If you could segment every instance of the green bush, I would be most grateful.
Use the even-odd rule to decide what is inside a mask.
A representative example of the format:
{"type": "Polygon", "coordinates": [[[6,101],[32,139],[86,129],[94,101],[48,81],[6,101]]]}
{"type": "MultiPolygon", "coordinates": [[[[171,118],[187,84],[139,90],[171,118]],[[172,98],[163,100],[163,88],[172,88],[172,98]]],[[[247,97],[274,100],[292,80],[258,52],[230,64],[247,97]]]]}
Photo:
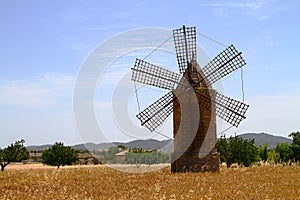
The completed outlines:
{"type": "Polygon", "coordinates": [[[255,144],[253,140],[246,140],[237,136],[232,137],[232,136],[228,139],[226,139],[224,135],[217,141],[217,150],[220,154],[221,163],[222,162],[226,162],[227,167],[230,167],[232,163],[237,163],[243,165],[247,167],[258,160],[258,149],[255,144]]]}
{"type": "Polygon", "coordinates": [[[292,156],[291,156],[293,160],[297,162],[298,161],[299,163],[300,159],[300,132],[293,132],[288,136],[293,138],[293,141],[291,145],[292,152],[292,156]]]}
{"type": "Polygon", "coordinates": [[[60,166],[71,165],[75,163],[78,160],[76,151],[70,147],[68,146],[64,146],[64,144],[60,142],[56,142],[52,147],[42,152],[42,162],[47,165],[53,166],[57,166],[58,169],[60,166]]]}
{"type": "Polygon", "coordinates": [[[4,149],[0,149],[0,159],[1,171],[4,171],[5,167],[12,162],[19,162],[23,160],[25,160],[29,158],[29,153],[25,147],[24,146],[25,141],[23,139],[19,141],[17,141],[4,149]]]}

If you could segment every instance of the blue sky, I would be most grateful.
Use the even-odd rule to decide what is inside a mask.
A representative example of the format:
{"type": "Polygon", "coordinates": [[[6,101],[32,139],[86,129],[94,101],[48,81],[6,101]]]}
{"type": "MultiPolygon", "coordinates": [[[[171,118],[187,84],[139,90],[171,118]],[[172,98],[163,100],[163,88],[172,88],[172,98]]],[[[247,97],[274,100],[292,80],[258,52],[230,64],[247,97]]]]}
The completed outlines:
{"type": "MultiPolygon", "coordinates": [[[[250,104],[246,119],[238,129],[231,129],[227,134],[250,132],[267,132],[277,135],[286,136],[292,131],[300,131],[300,118],[298,113],[300,109],[299,57],[300,35],[299,23],[300,17],[300,3],[296,1],[257,0],[252,1],[118,1],[20,1],[0,1],[0,45],[0,125],[1,129],[0,146],[5,146],[18,139],[24,138],[27,145],[51,143],[62,141],[69,145],[82,142],[78,133],[73,119],[72,100],[74,84],[77,74],[85,60],[96,47],[114,35],[134,29],[149,27],[172,29],[180,27],[184,24],[190,26],[196,26],[198,32],[218,40],[226,44],[234,44],[236,48],[242,51],[247,64],[244,70],[244,78],[246,102],[250,104]]],[[[225,94],[241,99],[239,71],[223,82],[225,94]]],[[[198,35],[198,43],[205,48],[208,54],[213,57],[224,48],[198,35]]],[[[110,103],[109,98],[99,103],[103,106],[110,103]]],[[[116,135],[110,139],[117,141],[122,138],[116,135]]],[[[130,71],[131,63],[126,67],[123,72],[130,71]]],[[[101,97],[102,93],[97,92],[96,96],[101,97]]]]}

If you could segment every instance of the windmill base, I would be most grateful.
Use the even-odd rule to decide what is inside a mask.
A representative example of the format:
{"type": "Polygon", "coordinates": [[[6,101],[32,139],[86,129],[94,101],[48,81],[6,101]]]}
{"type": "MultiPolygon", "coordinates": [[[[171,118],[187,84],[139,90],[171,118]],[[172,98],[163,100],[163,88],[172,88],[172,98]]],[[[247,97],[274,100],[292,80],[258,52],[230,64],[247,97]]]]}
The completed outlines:
{"type": "Polygon", "coordinates": [[[171,170],[173,173],[188,172],[217,172],[219,171],[220,163],[220,154],[216,152],[207,154],[204,158],[199,158],[198,151],[197,153],[190,155],[185,154],[175,161],[171,163],[171,170]]]}

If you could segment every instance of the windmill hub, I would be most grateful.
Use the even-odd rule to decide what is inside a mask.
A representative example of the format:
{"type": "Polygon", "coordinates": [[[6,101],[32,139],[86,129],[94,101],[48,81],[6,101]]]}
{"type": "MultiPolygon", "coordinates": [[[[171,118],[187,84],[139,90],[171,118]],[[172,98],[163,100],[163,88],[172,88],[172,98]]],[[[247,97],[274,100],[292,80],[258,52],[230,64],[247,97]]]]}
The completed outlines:
{"type": "Polygon", "coordinates": [[[239,68],[246,64],[241,55],[232,45],[227,48],[212,60],[202,69],[195,58],[196,52],[196,27],[184,27],[173,31],[174,42],[180,74],[173,72],[139,59],[136,59],[135,65],[132,69],[132,80],[141,83],[166,89],[170,91],[137,115],[142,125],[153,131],[173,112],[173,123],[174,151],[172,155],[172,161],[171,168],[172,172],[181,172],[218,171],[220,159],[215,147],[216,141],[216,116],[220,117],[232,125],[237,127],[242,120],[245,119],[245,113],[248,109],[248,105],[220,94],[212,88],[212,84],[239,68]]]}

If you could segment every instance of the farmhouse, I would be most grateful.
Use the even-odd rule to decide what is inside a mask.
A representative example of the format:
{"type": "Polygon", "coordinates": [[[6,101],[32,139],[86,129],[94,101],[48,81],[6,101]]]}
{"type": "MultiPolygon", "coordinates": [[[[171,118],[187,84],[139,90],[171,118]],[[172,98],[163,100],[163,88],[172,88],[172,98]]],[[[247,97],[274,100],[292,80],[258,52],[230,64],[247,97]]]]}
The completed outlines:
{"type": "Polygon", "coordinates": [[[125,158],[126,154],[130,151],[129,150],[125,150],[123,151],[122,151],[116,154],[115,155],[117,159],[117,163],[120,164],[124,164],[125,162],[125,158]]]}
{"type": "Polygon", "coordinates": [[[103,164],[100,160],[100,159],[97,155],[93,155],[88,153],[79,153],[77,154],[78,160],[78,164],[82,165],[93,164],[103,164]]]}
{"type": "Polygon", "coordinates": [[[33,151],[35,152],[31,152],[29,153],[29,157],[28,161],[31,162],[41,162],[42,160],[42,152],[37,152],[33,151]]]}

